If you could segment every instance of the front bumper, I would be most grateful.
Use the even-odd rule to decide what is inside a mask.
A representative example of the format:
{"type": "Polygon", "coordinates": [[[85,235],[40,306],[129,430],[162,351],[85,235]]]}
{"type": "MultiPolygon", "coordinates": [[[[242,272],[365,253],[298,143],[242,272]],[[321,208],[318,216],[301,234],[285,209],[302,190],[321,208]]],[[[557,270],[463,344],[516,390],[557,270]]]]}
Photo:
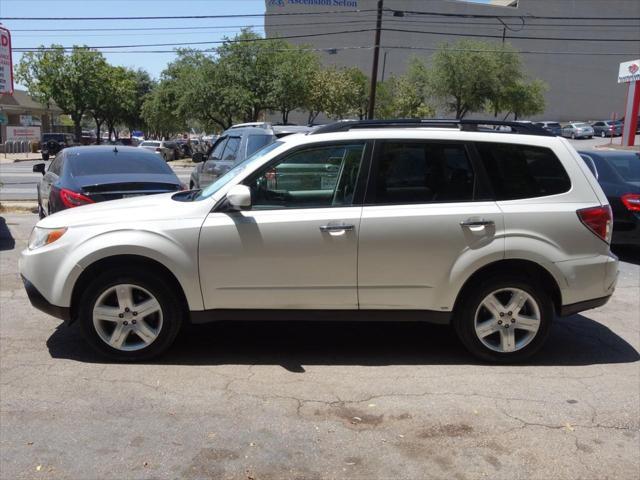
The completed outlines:
{"type": "Polygon", "coordinates": [[[71,309],[68,307],[62,307],[54,305],[47,301],[45,298],[30,281],[23,276],[21,276],[26,291],[29,299],[32,306],[56,318],[62,319],[66,322],[70,322],[71,318],[71,309]]]}

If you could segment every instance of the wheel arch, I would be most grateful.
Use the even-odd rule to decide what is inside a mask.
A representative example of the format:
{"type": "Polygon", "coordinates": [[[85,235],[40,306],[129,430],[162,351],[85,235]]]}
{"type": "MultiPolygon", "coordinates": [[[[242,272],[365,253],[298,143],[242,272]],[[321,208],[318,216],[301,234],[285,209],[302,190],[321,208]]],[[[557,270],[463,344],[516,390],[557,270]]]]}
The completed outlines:
{"type": "Polygon", "coordinates": [[[530,260],[518,259],[503,259],[488,264],[477,270],[467,278],[459,292],[454,303],[454,312],[456,311],[465,295],[472,286],[483,279],[491,276],[503,274],[519,274],[526,278],[532,278],[548,292],[552,300],[555,312],[559,313],[562,306],[562,295],[560,287],[556,279],[549,270],[537,263],[530,260]]]}
{"type": "Polygon", "coordinates": [[[176,291],[181,302],[185,315],[189,315],[189,306],[186,295],[182,286],[175,274],[168,268],[158,261],[142,255],[132,254],[120,254],[101,258],[88,265],[82,272],[77,279],[74,285],[71,296],[71,322],[74,322],[77,317],[78,307],[79,300],[87,285],[89,280],[100,273],[109,269],[121,267],[132,268],[142,268],[146,271],[153,271],[167,280],[172,288],[176,291]]]}

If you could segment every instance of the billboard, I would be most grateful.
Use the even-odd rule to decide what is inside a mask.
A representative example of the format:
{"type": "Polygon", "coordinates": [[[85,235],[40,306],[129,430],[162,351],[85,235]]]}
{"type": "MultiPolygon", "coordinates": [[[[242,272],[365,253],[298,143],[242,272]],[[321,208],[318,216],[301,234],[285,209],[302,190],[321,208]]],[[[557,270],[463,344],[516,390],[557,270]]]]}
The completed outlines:
{"type": "Polygon", "coordinates": [[[9,30],[0,26],[0,94],[13,94],[13,70],[11,46],[11,38],[9,30]]]}
{"type": "Polygon", "coordinates": [[[627,83],[640,80],[640,59],[637,60],[620,63],[618,77],[618,83],[627,83]]]}

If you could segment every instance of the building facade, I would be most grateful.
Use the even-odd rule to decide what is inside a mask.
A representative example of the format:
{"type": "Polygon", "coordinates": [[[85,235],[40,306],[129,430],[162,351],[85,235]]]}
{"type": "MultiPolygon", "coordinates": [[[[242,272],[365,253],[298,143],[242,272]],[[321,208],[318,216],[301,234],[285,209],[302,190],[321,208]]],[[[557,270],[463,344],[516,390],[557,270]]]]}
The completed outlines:
{"type": "MultiPolygon", "coordinates": [[[[623,114],[627,86],[617,84],[618,64],[638,58],[640,51],[640,22],[640,0],[492,0],[488,4],[471,3],[460,0],[384,0],[383,26],[378,76],[379,80],[404,73],[411,58],[417,56],[428,61],[440,43],[452,43],[464,38],[494,41],[498,49],[504,40],[521,52],[524,67],[529,77],[544,80],[549,88],[546,94],[546,112],[531,119],[546,119],[562,121],[604,119],[616,114],[618,118],[623,114]],[[488,17],[466,18],[449,14],[484,15],[488,17]],[[618,20],[598,20],[615,16],[618,20]]],[[[290,42],[318,49],[324,65],[357,66],[369,76],[372,63],[377,0],[266,0],[265,30],[267,37],[289,37],[290,42]]]]}

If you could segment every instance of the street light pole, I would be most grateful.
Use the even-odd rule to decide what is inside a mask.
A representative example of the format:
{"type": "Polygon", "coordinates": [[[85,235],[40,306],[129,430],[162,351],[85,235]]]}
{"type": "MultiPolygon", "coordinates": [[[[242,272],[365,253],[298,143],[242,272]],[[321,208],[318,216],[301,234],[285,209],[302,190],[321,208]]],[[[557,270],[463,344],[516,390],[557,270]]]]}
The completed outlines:
{"type": "Polygon", "coordinates": [[[378,0],[377,5],[377,16],[376,27],[375,42],[373,59],[370,88],[370,94],[367,119],[373,119],[374,117],[376,94],[378,67],[382,21],[383,5],[383,0],[378,0]]]}

